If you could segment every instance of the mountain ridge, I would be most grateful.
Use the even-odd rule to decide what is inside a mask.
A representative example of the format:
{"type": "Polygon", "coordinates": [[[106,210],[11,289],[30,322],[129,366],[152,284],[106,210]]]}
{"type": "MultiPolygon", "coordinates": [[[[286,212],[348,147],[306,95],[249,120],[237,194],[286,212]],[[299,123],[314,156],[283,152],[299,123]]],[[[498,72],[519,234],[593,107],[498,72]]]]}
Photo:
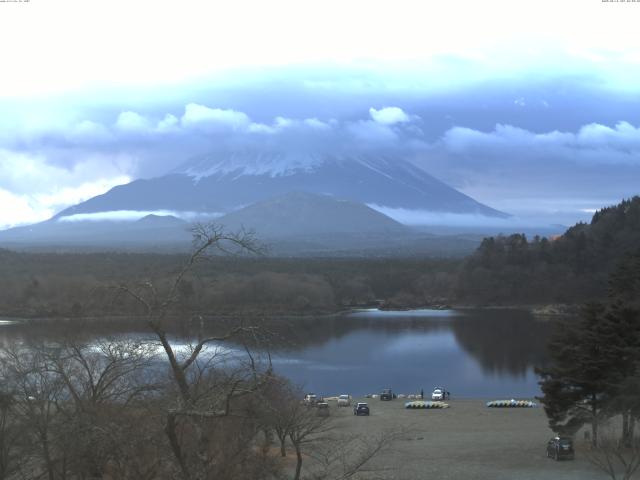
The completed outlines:
{"type": "Polygon", "coordinates": [[[387,216],[363,204],[326,195],[321,195],[296,191],[255,203],[216,219],[216,222],[231,230],[243,227],[255,230],[258,236],[277,238],[287,236],[310,236],[328,234],[359,234],[382,233],[400,235],[408,232],[408,228],[387,216]]]}
{"type": "MultiPolygon", "coordinates": [[[[257,238],[267,249],[269,255],[307,257],[362,256],[458,256],[472,251],[480,240],[458,236],[442,237],[416,231],[363,204],[330,196],[301,192],[290,192],[242,208],[213,220],[228,231],[254,230],[257,238]]],[[[0,232],[0,246],[21,249],[34,249],[62,251],[188,251],[192,243],[189,222],[169,215],[149,214],[137,220],[73,220],[64,217],[50,220],[26,227],[20,227],[0,232]]]]}
{"type": "Polygon", "coordinates": [[[181,212],[221,215],[250,204],[292,191],[304,191],[317,194],[326,194],[362,203],[381,207],[432,212],[462,213],[504,218],[509,215],[482,204],[447,185],[406,160],[380,155],[363,155],[323,156],[312,154],[282,154],[265,152],[252,156],[246,153],[236,155],[195,157],[166,175],[150,179],[139,179],[125,185],[118,186],[103,194],[66,209],[53,217],[58,218],[83,213],[87,214],[123,210],[154,211],[163,210],[173,212],[179,217],[181,212]]]}

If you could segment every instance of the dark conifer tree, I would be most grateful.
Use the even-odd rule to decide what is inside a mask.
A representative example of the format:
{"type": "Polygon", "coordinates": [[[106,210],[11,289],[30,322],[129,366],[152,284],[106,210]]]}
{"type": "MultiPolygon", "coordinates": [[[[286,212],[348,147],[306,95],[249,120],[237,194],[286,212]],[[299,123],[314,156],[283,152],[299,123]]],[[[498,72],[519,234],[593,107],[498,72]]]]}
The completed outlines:
{"type": "Polygon", "coordinates": [[[543,395],[540,399],[547,415],[551,429],[561,434],[572,435],[585,424],[590,424],[592,431],[592,442],[597,445],[598,425],[604,414],[609,392],[610,359],[602,331],[604,308],[601,304],[591,304],[586,306],[580,319],[562,324],[550,342],[550,352],[551,362],[550,367],[536,370],[541,378],[540,384],[543,395]]]}
{"type": "Polygon", "coordinates": [[[550,344],[551,367],[537,370],[541,377],[542,401],[549,420],[550,427],[560,433],[572,434],[584,424],[592,424],[592,442],[597,445],[597,429],[599,421],[618,415],[622,416],[622,440],[629,445],[633,437],[635,421],[640,415],[640,282],[640,259],[636,256],[631,256],[611,275],[608,304],[591,304],[586,306],[581,317],[574,321],[561,325],[550,344]]]}

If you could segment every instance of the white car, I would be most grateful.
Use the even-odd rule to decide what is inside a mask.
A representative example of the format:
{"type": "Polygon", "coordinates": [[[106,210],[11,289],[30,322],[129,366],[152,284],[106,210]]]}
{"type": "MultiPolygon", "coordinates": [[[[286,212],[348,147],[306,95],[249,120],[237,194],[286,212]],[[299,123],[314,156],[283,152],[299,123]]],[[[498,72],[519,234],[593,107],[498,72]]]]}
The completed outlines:
{"type": "Polygon", "coordinates": [[[444,400],[444,389],[438,387],[433,390],[431,397],[433,401],[440,401],[444,400]]]}
{"type": "Polygon", "coordinates": [[[318,402],[318,398],[316,394],[310,393],[305,395],[304,402],[307,405],[315,406],[318,402]]]}
{"type": "Polygon", "coordinates": [[[350,395],[343,394],[338,397],[337,404],[338,407],[347,407],[351,405],[351,399],[350,395]]]}

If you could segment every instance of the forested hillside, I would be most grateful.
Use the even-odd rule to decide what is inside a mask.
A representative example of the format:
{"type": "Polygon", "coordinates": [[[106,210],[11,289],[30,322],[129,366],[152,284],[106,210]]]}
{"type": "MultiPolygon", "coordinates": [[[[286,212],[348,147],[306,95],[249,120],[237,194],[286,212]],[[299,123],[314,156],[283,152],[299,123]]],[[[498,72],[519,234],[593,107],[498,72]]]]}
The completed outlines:
{"type": "MultiPolygon", "coordinates": [[[[378,300],[393,299],[396,304],[412,306],[425,304],[449,295],[460,264],[458,259],[399,258],[387,259],[346,259],[328,258],[296,259],[256,257],[212,257],[198,265],[184,281],[180,293],[186,307],[208,313],[312,313],[331,312],[353,306],[372,305],[378,300]]],[[[114,287],[121,284],[138,284],[149,281],[160,287],[169,283],[187,259],[185,255],[114,253],[73,254],[69,253],[22,253],[0,249],[0,315],[53,316],[106,315],[136,313],[136,305],[117,297],[114,287]]]]}
{"type": "Polygon", "coordinates": [[[476,252],[467,259],[460,273],[456,290],[456,297],[463,300],[494,304],[505,304],[559,302],[580,302],[605,296],[607,292],[607,277],[614,269],[628,261],[628,256],[640,251],[640,197],[636,196],[615,206],[605,208],[595,213],[590,223],[580,223],[572,227],[560,237],[553,239],[534,237],[531,242],[522,234],[486,238],[476,252]]]}

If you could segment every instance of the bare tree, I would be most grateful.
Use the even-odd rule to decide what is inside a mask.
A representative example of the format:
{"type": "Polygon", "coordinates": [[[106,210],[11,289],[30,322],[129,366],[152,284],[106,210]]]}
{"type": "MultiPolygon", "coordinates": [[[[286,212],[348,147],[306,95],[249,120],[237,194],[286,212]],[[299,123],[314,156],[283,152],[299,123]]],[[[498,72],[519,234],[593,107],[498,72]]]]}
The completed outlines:
{"type": "Polygon", "coordinates": [[[22,453],[41,461],[32,463],[29,468],[36,472],[40,472],[50,480],[66,477],[65,450],[59,447],[67,445],[63,438],[64,427],[60,422],[60,411],[64,396],[64,383],[57,377],[49,373],[48,359],[45,345],[38,348],[10,348],[3,351],[2,357],[5,382],[10,385],[16,419],[21,424],[23,435],[28,438],[31,449],[22,453]]]}
{"type": "Polygon", "coordinates": [[[300,401],[296,403],[291,413],[291,418],[288,432],[289,438],[294,448],[296,455],[296,466],[294,480],[299,480],[302,472],[303,456],[303,451],[313,444],[318,442],[325,437],[332,427],[330,421],[330,417],[319,416],[316,408],[303,405],[300,401]]]}
{"type": "MultiPolygon", "coordinates": [[[[37,477],[39,471],[50,479],[99,477],[105,472],[109,463],[127,458],[123,451],[123,445],[132,446],[130,439],[136,438],[132,427],[149,421],[140,422],[140,405],[144,405],[147,393],[157,391],[156,386],[147,382],[151,358],[147,346],[129,341],[106,341],[88,344],[68,340],[63,343],[37,343],[6,348],[1,352],[3,382],[8,390],[6,401],[10,408],[6,421],[19,428],[21,442],[13,445],[19,447],[27,478],[37,477]]],[[[140,445],[146,445],[140,438],[140,445]]],[[[143,478],[139,475],[130,478],[143,478]]]]}
{"type": "Polygon", "coordinates": [[[16,421],[14,412],[15,402],[12,394],[8,392],[4,391],[0,393],[0,480],[6,480],[19,471],[24,459],[19,452],[22,433],[19,425],[16,421]]]}
{"type": "Polygon", "coordinates": [[[148,367],[152,364],[155,354],[153,346],[147,343],[126,339],[118,340],[107,339],[87,344],[68,340],[52,353],[48,354],[50,371],[61,378],[76,405],[78,411],[85,411],[95,408],[101,404],[115,403],[126,405],[145,392],[155,390],[159,387],[148,381],[148,367]],[[144,370],[146,374],[144,377],[140,375],[144,370]]]}
{"type": "Polygon", "coordinates": [[[300,406],[301,392],[297,389],[293,387],[289,381],[281,377],[273,376],[271,381],[263,388],[261,398],[262,402],[264,423],[266,429],[273,432],[279,441],[280,457],[286,457],[286,443],[291,431],[295,426],[300,406]]]}
{"type": "MultiPolygon", "coordinates": [[[[67,340],[60,347],[47,352],[49,373],[60,379],[65,388],[65,401],[60,404],[59,414],[64,420],[63,427],[68,433],[67,446],[72,456],[67,462],[69,469],[76,473],[100,476],[107,466],[124,454],[120,443],[131,434],[129,424],[136,416],[133,411],[125,408],[131,405],[139,408],[138,400],[146,400],[146,394],[159,391],[149,370],[154,358],[153,346],[135,341],[124,340],[102,340],[89,344],[67,340]]],[[[132,445],[125,440],[124,445],[132,445]]]]}
{"type": "Polygon", "coordinates": [[[355,435],[347,436],[332,436],[315,446],[310,455],[315,463],[315,470],[310,477],[315,480],[346,480],[365,470],[379,472],[385,468],[369,468],[371,460],[385,450],[389,448],[402,432],[398,431],[382,434],[367,438],[355,435]]]}
{"type": "Polygon", "coordinates": [[[131,297],[143,307],[146,315],[148,326],[157,337],[163,349],[170,366],[175,382],[178,388],[182,407],[188,409],[193,401],[191,389],[187,377],[187,372],[208,344],[223,342],[228,340],[240,333],[252,329],[241,326],[221,336],[215,337],[200,337],[188,356],[184,359],[180,359],[168,340],[166,325],[167,317],[180,300],[180,289],[187,275],[195,266],[197,262],[206,258],[212,249],[227,254],[237,254],[245,252],[259,252],[259,247],[250,232],[228,233],[221,227],[214,224],[197,224],[191,229],[194,237],[193,250],[187,261],[176,275],[167,291],[161,293],[151,281],[147,281],[135,286],[123,284],[119,285],[118,289],[131,297]]]}
{"type": "Polygon", "coordinates": [[[640,438],[636,436],[632,438],[627,438],[621,439],[610,425],[601,425],[597,446],[593,446],[585,451],[585,455],[589,461],[591,463],[613,480],[629,480],[634,477],[640,466],[640,438]]]}
{"type": "Polygon", "coordinates": [[[257,392],[264,384],[263,376],[259,373],[249,349],[245,348],[248,359],[247,368],[220,374],[215,379],[215,346],[212,354],[208,347],[248,336],[256,339],[258,331],[254,326],[239,325],[218,336],[206,336],[199,331],[197,340],[185,355],[180,355],[171,344],[168,334],[167,323],[171,315],[179,305],[182,287],[189,272],[193,270],[198,262],[207,258],[212,251],[228,255],[261,253],[261,249],[250,232],[228,233],[220,226],[212,224],[197,224],[192,230],[194,240],[192,253],[166,290],[161,291],[150,280],[138,285],[119,285],[117,289],[132,298],[144,308],[147,324],[158,340],[163,350],[170,369],[173,384],[176,388],[177,398],[175,405],[167,410],[165,432],[182,477],[186,479],[205,478],[214,461],[210,452],[212,420],[232,416],[232,401],[257,392]],[[195,445],[184,439],[195,438],[195,445]]]}

